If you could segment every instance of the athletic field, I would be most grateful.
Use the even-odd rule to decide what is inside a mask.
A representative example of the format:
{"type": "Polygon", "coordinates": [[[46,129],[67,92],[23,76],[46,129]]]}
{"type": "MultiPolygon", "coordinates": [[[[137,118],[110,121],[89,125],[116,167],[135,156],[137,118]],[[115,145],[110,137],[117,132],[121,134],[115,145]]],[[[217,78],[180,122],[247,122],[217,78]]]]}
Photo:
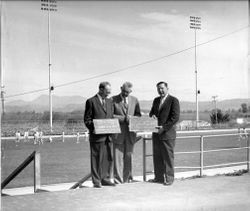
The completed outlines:
{"type": "MultiPolygon", "coordinates": [[[[14,139],[8,140],[2,140],[2,181],[21,163],[35,150],[40,151],[41,155],[41,185],[68,182],[74,182],[79,180],[90,172],[90,166],[89,143],[86,137],[81,137],[78,144],[76,137],[66,138],[64,142],[62,142],[62,138],[53,138],[51,144],[45,137],[43,145],[34,144],[31,138],[28,143],[23,140],[16,144],[14,139]]],[[[213,165],[222,163],[247,161],[247,156],[246,149],[241,149],[239,150],[204,153],[204,165],[213,165]]],[[[204,143],[204,150],[217,149],[226,149],[244,147],[247,145],[247,138],[236,136],[227,136],[225,137],[215,137],[205,138],[204,143]]],[[[33,165],[31,164],[5,187],[9,188],[27,186],[33,186],[33,165]]],[[[177,138],[176,143],[175,152],[192,151],[196,151],[200,150],[200,145],[199,138],[187,138],[183,139],[177,138]]],[[[194,166],[198,167],[200,164],[199,162],[200,154],[176,154],[175,159],[175,166],[194,166]]],[[[135,145],[133,161],[133,174],[136,176],[142,175],[142,141],[140,140],[135,145]]],[[[152,158],[148,156],[147,161],[147,169],[148,171],[153,169],[152,158]]],[[[147,153],[151,155],[152,149],[152,145],[151,141],[147,141],[147,153]]],[[[201,134],[196,132],[192,133],[182,134],[177,136],[191,136],[201,134]]],[[[221,134],[225,132],[203,132],[202,135],[211,134],[221,134]]],[[[192,169],[176,169],[176,171],[187,171],[192,169]]],[[[234,131],[235,132],[226,132],[232,134],[238,132],[234,131]]]]}

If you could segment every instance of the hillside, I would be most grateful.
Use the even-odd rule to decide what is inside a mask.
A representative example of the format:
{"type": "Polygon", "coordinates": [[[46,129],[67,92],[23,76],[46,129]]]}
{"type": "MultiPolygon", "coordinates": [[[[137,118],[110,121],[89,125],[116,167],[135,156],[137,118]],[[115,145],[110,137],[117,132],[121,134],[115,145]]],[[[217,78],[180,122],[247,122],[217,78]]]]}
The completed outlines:
{"type": "MultiPolygon", "coordinates": [[[[17,100],[6,103],[5,107],[7,112],[14,112],[21,111],[19,112],[30,111],[42,112],[48,110],[49,110],[49,99],[48,95],[42,95],[32,101],[17,100]]],[[[76,110],[83,110],[86,102],[86,98],[81,96],[53,96],[53,111],[70,112],[76,110]]],[[[217,102],[217,108],[224,110],[233,109],[238,110],[241,106],[242,103],[246,103],[250,106],[250,99],[228,99],[230,100],[225,100],[217,102]]],[[[196,106],[195,102],[181,101],[180,102],[181,111],[186,110],[184,111],[191,110],[195,110],[196,106]]],[[[214,108],[214,104],[210,101],[203,101],[199,103],[199,111],[211,110],[214,108]]],[[[140,103],[141,109],[146,111],[150,110],[153,101],[141,100],[140,103]]]]}

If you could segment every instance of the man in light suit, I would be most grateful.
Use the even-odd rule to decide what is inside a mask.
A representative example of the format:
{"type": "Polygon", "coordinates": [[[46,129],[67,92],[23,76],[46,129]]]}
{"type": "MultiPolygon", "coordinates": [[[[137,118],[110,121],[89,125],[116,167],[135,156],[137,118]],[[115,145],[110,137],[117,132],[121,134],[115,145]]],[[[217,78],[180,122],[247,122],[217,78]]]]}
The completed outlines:
{"type": "Polygon", "coordinates": [[[180,112],[180,108],[178,99],[168,94],[168,84],[165,82],[158,82],[157,85],[157,91],[160,96],[154,99],[152,107],[149,116],[153,118],[157,118],[158,122],[158,133],[152,133],[153,145],[153,156],[154,170],[155,178],[151,182],[163,183],[165,185],[171,185],[174,181],[174,151],[176,135],[175,126],[179,119],[180,112]]]}
{"type": "Polygon", "coordinates": [[[99,92],[94,96],[86,101],[86,105],[84,117],[84,122],[89,131],[89,135],[91,158],[91,168],[92,180],[94,187],[99,188],[103,185],[114,186],[115,184],[110,181],[110,167],[112,163],[112,149],[111,140],[112,142],[111,134],[95,134],[95,130],[93,122],[93,119],[108,119],[113,118],[113,105],[111,99],[106,98],[111,92],[111,86],[109,82],[102,82],[99,86],[99,92]]]}
{"type": "Polygon", "coordinates": [[[122,183],[131,182],[133,178],[132,175],[132,156],[134,144],[136,141],[136,133],[129,131],[129,120],[131,116],[141,116],[140,108],[139,104],[138,99],[130,95],[132,91],[132,83],[126,82],[122,85],[120,94],[112,97],[114,108],[114,118],[118,118],[120,124],[121,132],[120,134],[114,134],[114,142],[113,146],[114,152],[114,181],[118,184],[122,183]]]}

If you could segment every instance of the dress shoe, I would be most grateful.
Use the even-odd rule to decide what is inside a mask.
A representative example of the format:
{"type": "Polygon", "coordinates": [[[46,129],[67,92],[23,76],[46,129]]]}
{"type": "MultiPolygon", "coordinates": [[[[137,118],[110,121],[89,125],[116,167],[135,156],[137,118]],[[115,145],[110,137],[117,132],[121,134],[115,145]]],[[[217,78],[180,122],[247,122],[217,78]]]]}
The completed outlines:
{"type": "Polygon", "coordinates": [[[132,183],[133,180],[129,179],[127,180],[126,180],[122,183],[132,183]]]}
{"type": "Polygon", "coordinates": [[[116,185],[122,184],[124,182],[121,182],[115,179],[114,182],[116,185]]]}
{"type": "Polygon", "coordinates": [[[130,176],[126,179],[125,178],[123,183],[130,183],[134,182],[133,178],[134,177],[130,176]]]}
{"type": "Polygon", "coordinates": [[[148,181],[148,182],[155,183],[163,183],[163,181],[155,179],[151,179],[149,180],[148,181]]]}
{"type": "Polygon", "coordinates": [[[94,186],[92,187],[97,188],[102,188],[102,185],[100,184],[94,184],[94,186]]]}
{"type": "Polygon", "coordinates": [[[115,186],[115,183],[111,183],[113,182],[106,180],[104,180],[101,182],[103,186],[115,186]]]}
{"type": "Polygon", "coordinates": [[[128,183],[134,183],[138,181],[131,179],[130,179],[129,178],[128,183]]]}
{"type": "Polygon", "coordinates": [[[170,181],[166,181],[163,183],[165,186],[169,186],[173,184],[174,181],[172,180],[170,181]]]}

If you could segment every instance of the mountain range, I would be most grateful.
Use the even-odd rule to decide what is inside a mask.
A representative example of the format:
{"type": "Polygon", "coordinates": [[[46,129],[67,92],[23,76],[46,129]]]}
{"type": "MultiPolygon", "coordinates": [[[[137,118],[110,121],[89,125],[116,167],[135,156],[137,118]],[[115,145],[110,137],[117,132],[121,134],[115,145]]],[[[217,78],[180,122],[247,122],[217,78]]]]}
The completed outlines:
{"type": "MultiPolygon", "coordinates": [[[[48,95],[42,95],[32,101],[16,100],[10,102],[6,102],[5,107],[5,112],[18,112],[18,111],[22,112],[27,111],[43,112],[49,110],[49,99],[48,95]]],[[[70,112],[76,110],[84,110],[86,98],[81,96],[53,96],[53,111],[64,112],[70,112]]],[[[227,100],[217,101],[217,108],[223,110],[233,109],[238,110],[241,106],[242,103],[250,104],[250,99],[231,99],[227,100]]],[[[196,102],[180,101],[180,106],[182,111],[193,110],[193,112],[196,108],[196,102]]],[[[214,109],[215,105],[212,101],[199,101],[199,110],[201,111],[210,110],[214,109]]],[[[152,104],[152,100],[140,100],[140,106],[142,110],[146,111],[150,110],[152,104]]]]}

